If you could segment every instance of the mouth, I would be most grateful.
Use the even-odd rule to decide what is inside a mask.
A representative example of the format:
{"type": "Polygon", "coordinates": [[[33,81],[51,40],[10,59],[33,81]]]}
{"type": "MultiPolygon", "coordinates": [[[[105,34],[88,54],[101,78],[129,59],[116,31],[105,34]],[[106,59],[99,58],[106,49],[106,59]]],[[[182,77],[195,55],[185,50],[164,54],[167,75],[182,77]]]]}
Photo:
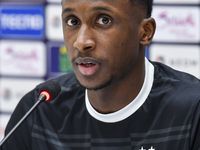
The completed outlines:
{"type": "Polygon", "coordinates": [[[97,64],[93,63],[87,62],[89,63],[83,63],[77,64],[83,66],[88,67],[96,65],[97,64]]]}
{"type": "Polygon", "coordinates": [[[77,58],[75,62],[76,62],[76,65],[78,65],[78,69],[82,75],[89,76],[93,75],[96,71],[97,72],[100,66],[100,62],[97,61],[93,59],[89,58],[77,58]]]}

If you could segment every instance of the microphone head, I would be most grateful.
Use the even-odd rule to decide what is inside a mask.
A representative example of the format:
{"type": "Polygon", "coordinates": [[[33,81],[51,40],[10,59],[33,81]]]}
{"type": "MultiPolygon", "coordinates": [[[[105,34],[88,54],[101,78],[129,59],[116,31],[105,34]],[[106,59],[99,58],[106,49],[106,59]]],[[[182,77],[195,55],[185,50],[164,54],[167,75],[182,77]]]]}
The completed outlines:
{"type": "Polygon", "coordinates": [[[40,95],[43,94],[46,96],[46,101],[48,101],[56,98],[59,94],[61,90],[61,86],[60,85],[57,81],[52,79],[53,80],[48,80],[48,81],[41,85],[40,90],[39,88],[40,95]]]}

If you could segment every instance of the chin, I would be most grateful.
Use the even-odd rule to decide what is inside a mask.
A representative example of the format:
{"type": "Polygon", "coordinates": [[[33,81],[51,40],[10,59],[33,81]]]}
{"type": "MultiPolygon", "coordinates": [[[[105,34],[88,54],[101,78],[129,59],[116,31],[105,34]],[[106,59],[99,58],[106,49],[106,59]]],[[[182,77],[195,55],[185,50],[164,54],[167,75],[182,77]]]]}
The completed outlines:
{"type": "Polygon", "coordinates": [[[112,79],[105,81],[95,85],[93,83],[92,86],[90,81],[88,84],[87,84],[83,82],[80,82],[78,79],[79,84],[83,87],[88,90],[93,90],[94,91],[101,90],[105,88],[111,84],[112,80],[112,79]]]}

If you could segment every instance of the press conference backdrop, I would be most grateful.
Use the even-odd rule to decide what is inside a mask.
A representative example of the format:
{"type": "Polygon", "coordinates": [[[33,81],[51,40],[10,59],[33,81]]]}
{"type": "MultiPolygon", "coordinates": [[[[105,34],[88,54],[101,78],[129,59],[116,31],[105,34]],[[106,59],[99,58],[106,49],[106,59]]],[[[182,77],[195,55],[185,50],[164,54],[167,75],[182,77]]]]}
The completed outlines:
{"type": "MultiPolygon", "coordinates": [[[[50,78],[58,76],[72,71],[72,69],[68,58],[67,51],[64,45],[61,21],[61,0],[0,0],[0,139],[3,139],[4,130],[11,114],[22,96],[33,88],[38,84],[50,78]]],[[[178,70],[188,72],[199,78],[200,78],[200,0],[154,0],[153,16],[156,20],[157,24],[156,34],[152,43],[147,49],[146,53],[146,57],[154,61],[160,61],[178,70]]]]}

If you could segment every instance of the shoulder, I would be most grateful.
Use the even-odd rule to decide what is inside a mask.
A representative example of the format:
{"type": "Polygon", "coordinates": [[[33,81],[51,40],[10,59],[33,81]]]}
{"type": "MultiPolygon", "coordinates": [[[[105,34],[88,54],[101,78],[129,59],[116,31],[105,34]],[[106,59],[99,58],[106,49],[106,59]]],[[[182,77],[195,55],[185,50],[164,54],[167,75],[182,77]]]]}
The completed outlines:
{"type": "Polygon", "coordinates": [[[53,79],[59,82],[61,86],[65,86],[69,87],[77,85],[75,86],[79,86],[79,84],[74,73],[72,72],[70,73],[68,73],[64,75],[54,78],[53,79]]]}
{"type": "Polygon", "coordinates": [[[179,81],[183,83],[200,84],[200,80],[192,75],[188,73],[182,72],[174,69],[164,64],[157,62],[151,62],[153,65],[155,69],[155,78],[160,78],[168,80],[168,79],[170,80],[179,81]]]}
{"type": "MultiPolygon", "coordinates": [[[[83,97],[84,97],[85,91],[85,89],[81,86],[76,78],[75,74],[72,72],[73,73],[68,73],[64,75],[54,78],[50,79],[51,80],[55,80],[59,83],[61,87],[61,91],[60,93],[55,100],[53,100],[54,102],[50,102],[50,103],[54,103],[55,101],[56,103],[60,102],[58,103],[65,103],[67,98],[67,100],[68,102],[77,99],[76,96],[83,97]],[[62,100],[65,99],[65,101],[62,100]]],[[[39,91],[40,87],[43,83],[39,85],[35,88],[35,94],[37,98],[39,94],[39,91]]]]}
{"type": "Polygon", "coordinates": [[[151,92],[150,91],[149,99],[152,104],[153,104],[153,108],[159,108],[159,112],[164,111],[169,118],[175,117],[173,118],[175,118],[181,122],[180,120],[184,120],[188,119],[189,120],[194,118],[194,116],[198,116],[198,120],[200,116],[200,80],[192,75],[182,72],[173,69],[161,63],[151,62],[153,65],[155,69],[154,74],[154,80],[151,92]]]}
{"type": "Polygon", "coordinates": [[[181,72],[173,69],[161,63],[153,62],[151,62],[153,65],[155,69],[154,76],[154,81],[152,91],[153,94],[157,96],[162,96],[166,97],[167,101],[171,103],[175,106],[182,105],[182,109],[185,105],[185,107],[196,107],[200,100],[200,80],[197,78],[187,73],[181,72]]]}
{"type": "Polygon", "coordinates": [[[174,90],[178,88],[176,87],[182,88],[187,87],[196,88],[198,91],[200,88],[200,80],[192,75],[184,72],[178,71],[164,64],[156,62],[151,62],[153,65],[155,69],[154,76],[154,84],[162,83],[166,83],[167,87],[172,85],[174,90]]]}
{"type": "Polygon", "coordinates": [[[50,80],[55,80],[62,86],[60,87],[70,88],[75,87],[79,87],[80,85],[77,80],[74,73],[72,72],[70,73],[64,74],[64,75],[49,79],[50,80]]]}
{"type": "MultiPolygon", "coordinates": [[[[55,80],[59,83],[61,87],[61,91],[60,93],[55,100],[49,101],[51,102],[46,103],[46,105],[56,103],[56,102],[63,103],[63,99],[73,100],[77,93],[83,97],[85,89],[79,84],[76,78],[74,73],[67,73],[67,74],[57,77],[49,79],[50,80],[55,80]]],[[[21,110],[23,111],[18,111],[16,112],[20,112],[24,113],[25,112],[33,106],[38,100],[40,92],[39,90],[42,85],[43,84],[48,81],[46,81],[38,85],[33,89],[25,95],[23,97],[18,104],[16,110],[21,110]]]]}
{"type": "MultiPolygon", "coordinates": [[[[75,74],[72,72],[70,73],[64,74],[64,75],[49,79],[50,80],[55,80],[59,83],[61,87],[61,91],[72,91],[78,88],[83,89],[83,87],[81,86],[76,78],[75,74]]],[[[37,94],[39,89],[40,89],[41,85],[45,83],[46,81],[45,82],[38,85],[36,87],[34,90],[36,91],[37,94]]]]}
{"type": "Polygon", "coordinates": [[[175,127],[184,127],[188,126],[189,128],[188,132],[190,132],[190,141],[193,145],[193,149],[199,149],[200,143],[199,144],[200,134],[198,134],[200,130],[200,80],[192,75],[174,69],[161,63],[151,62],[154,67],[154,80],[152,89],[146,107],[150,104],[152,112],[155,112],[156,119],[160,121],[158,118],[161,118],[162,121],[158,123],[160,127],[162,124],[167,126],[169,125],[175,127]]]}

